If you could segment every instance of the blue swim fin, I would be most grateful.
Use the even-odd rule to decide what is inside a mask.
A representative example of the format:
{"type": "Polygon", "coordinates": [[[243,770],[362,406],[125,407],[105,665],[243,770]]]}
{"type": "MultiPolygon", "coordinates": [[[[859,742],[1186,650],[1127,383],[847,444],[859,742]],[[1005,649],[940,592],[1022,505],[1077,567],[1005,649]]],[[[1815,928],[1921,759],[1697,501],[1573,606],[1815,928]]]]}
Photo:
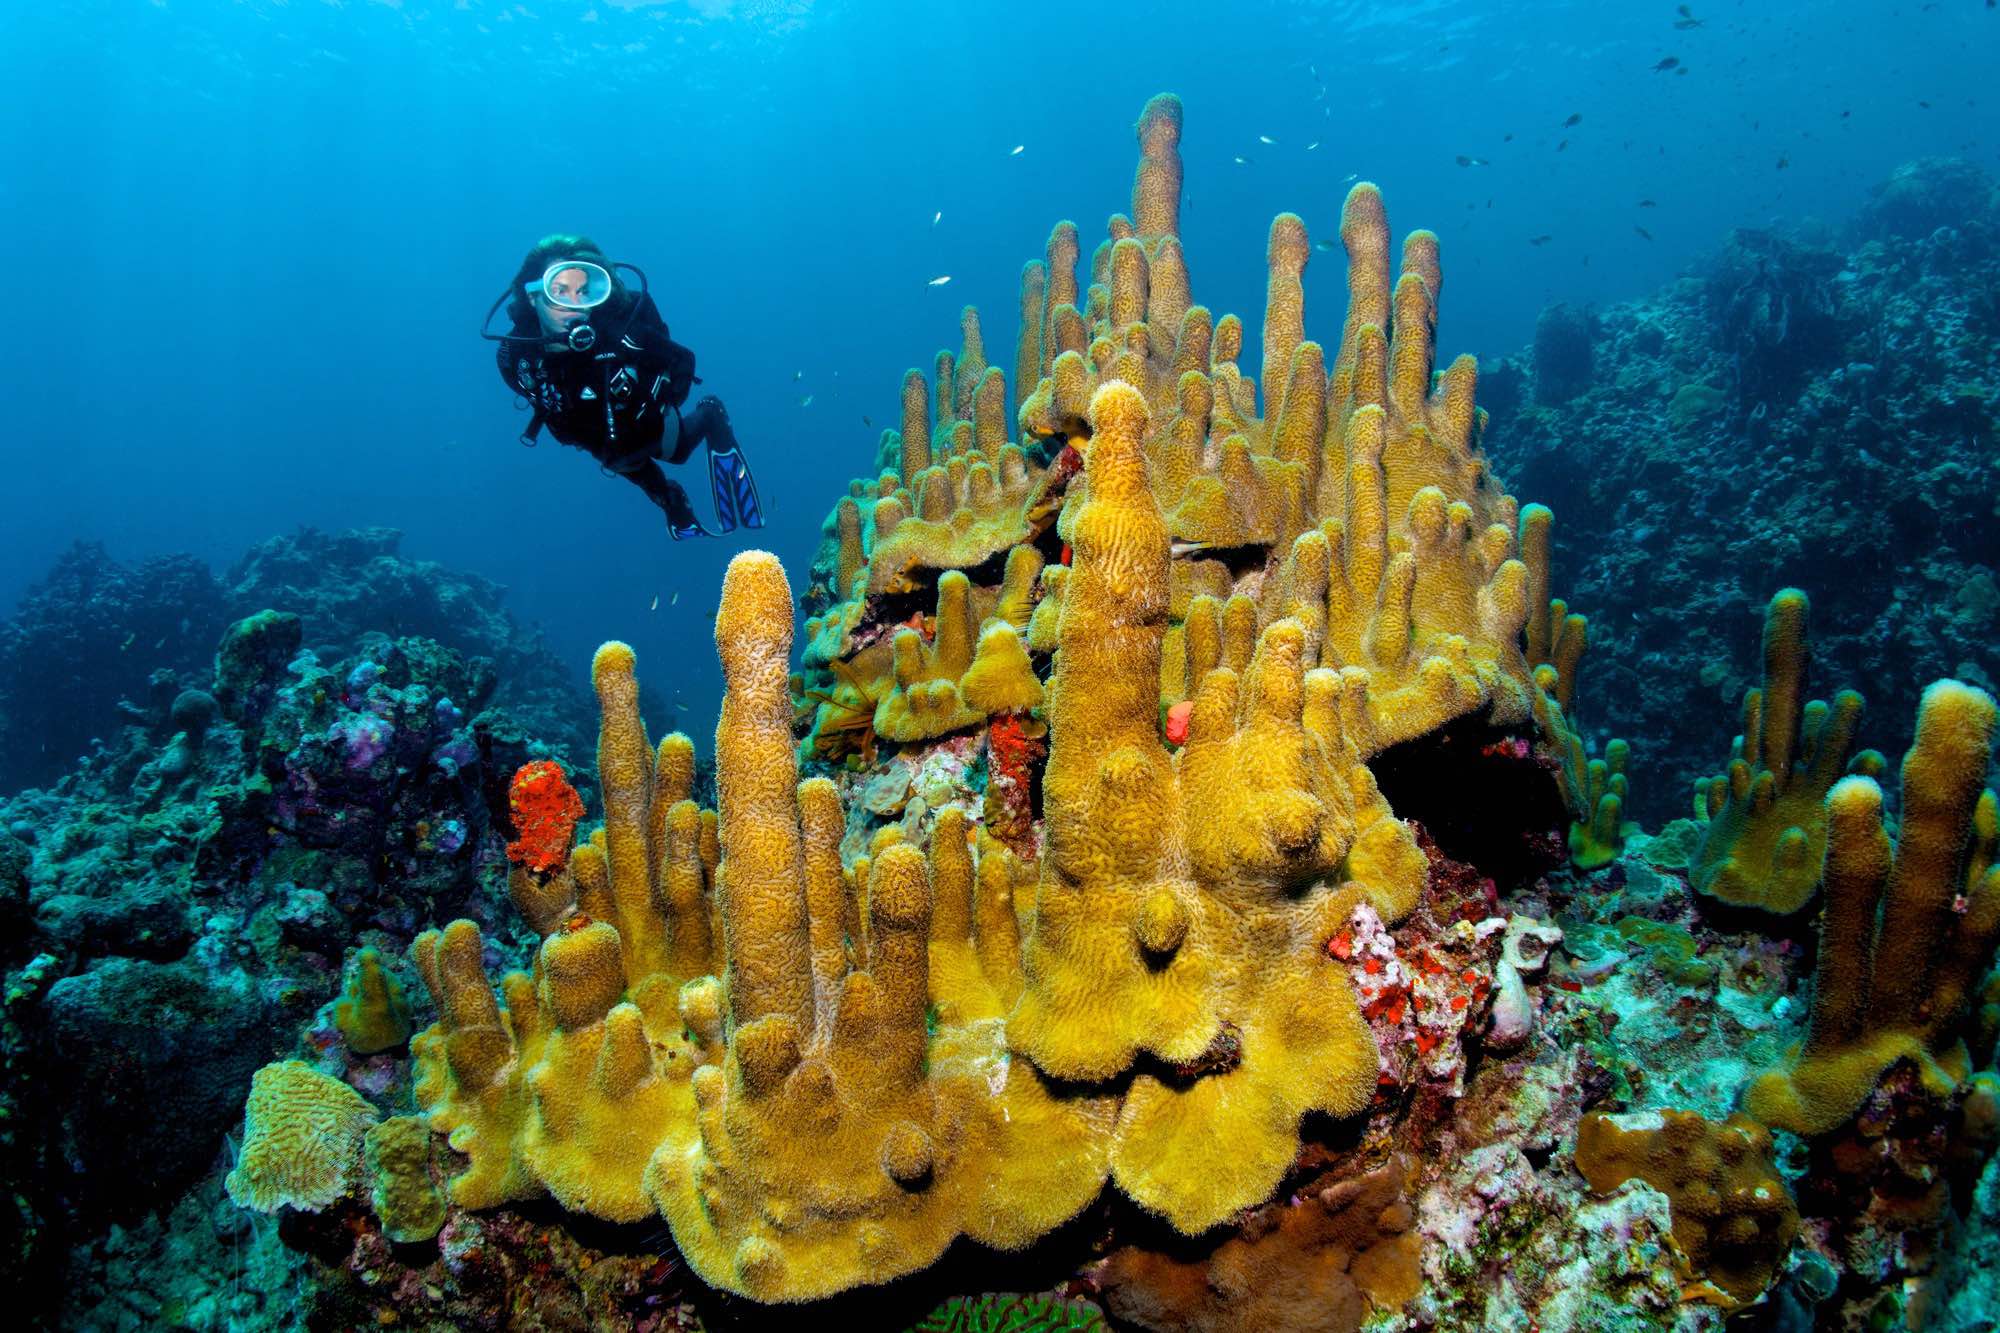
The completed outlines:
{"type": "Polygon", "coordinates": [[[712,489],[719,533],[727,533],[740,526],[755,529],[764,525],[757,487],[738,445],[721,451],[710,447],[709,455],[712,489]]]}

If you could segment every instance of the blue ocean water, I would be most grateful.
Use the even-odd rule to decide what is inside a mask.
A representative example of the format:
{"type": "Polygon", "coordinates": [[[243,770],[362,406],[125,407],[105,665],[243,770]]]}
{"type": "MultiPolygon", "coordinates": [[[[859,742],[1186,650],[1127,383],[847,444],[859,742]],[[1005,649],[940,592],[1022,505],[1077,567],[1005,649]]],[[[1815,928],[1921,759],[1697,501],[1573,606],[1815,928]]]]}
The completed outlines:
{"type": "MultiPolygon", "coordinates": [[[[104,540],[121,560],[186,549],[223,567],[252,542],[299,525],[401,527],[407,552],[493,577],[577,666],[607,636],[634,642],[648,680],[678,690],[701,731],[719,692],[708,619],[724,563],[743,544],[769,544],[799,577],[833,496],[871,464],[880,427],[894,423],[900,371],[956,343],[959,306],[977,304],[995,363],[1011,365],[1018,270],[1062,215],[1092,236],[1127,200],[1133,118],[1152,92],[1176,91],[1187,105],[1185,244],[1202,299],[1258,326],[1266,226],[1284,208],[1330,240],[1349,180],[1379,181],[1398,231],[1427,225],[1444,238],[1444,352],[1504,353],[1524,343],[1543,304],[1614,299],[1654,289],[1731,227],[1846,215],[1896,163],[1946,152],[1997,165],[1988,88],[2000,16],[1982,0],[1498,5],[1489,0],[1416,3],[925,6],[883,3],[410,0],[69,0],[7,7],[0,32],[0,229],[14,263],[0,612],[75,538],[104,540]],[[704,390],[724,397],[759,476],[772,526],[762,535],[672,545],[643,497],[575,451],[516,444],[522,421],[474,328],[538,235],[581,230],[647,271],[675,336],[698,351],[704,390]]],[[[1315,256],[1307,300],[1341,307],[1338,249],[1315,256]]]]}

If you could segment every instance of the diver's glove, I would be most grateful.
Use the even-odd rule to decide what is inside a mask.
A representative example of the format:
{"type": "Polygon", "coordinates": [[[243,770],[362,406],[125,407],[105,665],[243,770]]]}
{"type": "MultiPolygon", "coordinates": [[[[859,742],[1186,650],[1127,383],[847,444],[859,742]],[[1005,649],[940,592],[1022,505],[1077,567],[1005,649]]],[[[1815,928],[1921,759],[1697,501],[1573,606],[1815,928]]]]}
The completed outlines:
{"type": "Polygon", "coordinates": [[[676,541],[693,537],[713,535],[703,526],[694,512],[686,491],[677,483],[670,480],[666,482],[664,500],[662,507],[666,515],[670,536],[676,541]]]}

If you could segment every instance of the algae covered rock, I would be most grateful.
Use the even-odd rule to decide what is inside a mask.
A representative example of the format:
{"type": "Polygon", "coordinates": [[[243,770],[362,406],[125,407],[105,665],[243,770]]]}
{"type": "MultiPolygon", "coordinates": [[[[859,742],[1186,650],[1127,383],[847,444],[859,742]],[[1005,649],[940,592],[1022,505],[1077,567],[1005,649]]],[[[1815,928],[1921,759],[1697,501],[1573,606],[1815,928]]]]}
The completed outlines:
{"type": "Polygon", "coordinates": [[[60,979],[47,991],[46,1018],[54,1063],[49,1074],[62,1085],[55,1099],[67,1108],[61,1128],[62,1153],[74,1172],[75,1195],[87,1211],[124,1217],[172,1199],[210,1166],[216,1141],[210,1132],[235,1120],[252,1072],[269,1057],[274,1038],[272,1009],[242,972],[217,977],[192,960],[165,963],[111,957],[88,971],[60,979]]]}
{"type": "Polygon", "coordinates": [[[288,612],[265,610],[230,624],[217,648],[215,659],[215,694],[221,707],[238,724],[253,729],[261,720],[285,677],[286,666],[300,649],[301,627],[298,615],[288,612]]]}

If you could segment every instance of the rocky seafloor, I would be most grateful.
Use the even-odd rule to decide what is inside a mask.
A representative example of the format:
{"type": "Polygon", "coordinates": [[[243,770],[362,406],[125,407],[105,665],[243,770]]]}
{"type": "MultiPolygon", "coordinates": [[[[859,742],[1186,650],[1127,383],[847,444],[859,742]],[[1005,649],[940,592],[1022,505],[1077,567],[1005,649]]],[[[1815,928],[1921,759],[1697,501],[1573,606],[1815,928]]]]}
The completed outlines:
{"type": "MultiPolygon", "coordinates": [[[[1277,1196],[1190,1240],[1112,1192],[1024,1252],[1002,1255],[962,1241],[923,1274],[802,1307],[762,1306],[707,1286],[682,1262],[664,1223],[608,1224],[543,1202],[467,1210],[436,1196],[424,1239],[397,1239],[364,1188],[315,1210],[252,1211],[227,1197],[252,1073],[288,1056],[347,1083],[384,1115],[412,1111],[414,1068],[402,1041],[371,1051],[337,1009],[376,957],[394,984],[403,1037],[430,1017],[408,950],[422,927],[466,917],[487,937],[489,967],[524,964],[536,942],[508,899],[509,781],[530,760],[558,760],[595,812],[594,709],[573,673],[505,613],[491,584],[396,554],[393,533],[300,534],[263,544],[220,581],[185,559],[121,568],[93,547],[70,552],[0,634],[0,743],[24,789],[0,801],[0,1173],[0,1291],[29,1323],[75,1329],[756,1329],[1450,1329],[1993,1328],[2000,1295],[1989,1246],[2000,1225],[2000,1081],[1978,1074],[1944,1097],[1905,1067],[1891,1073],[1839,1134],[1766,1136],[1739,1164],[1743,1181],[1792,1201],[1746,1224],[1637,1178],[1598,1189],[1577,1162],[1586,1113],[1678,1107],[1723,1124],[1756,1072],[1779,1065],[1804,1032],[1820,942],[1812,919],[1754,919],[1690,888],[1692,778],[1723,767],[1766,601],[1787,583],[1812,594],[1819,688],[1853,683],[1871,696],[1862,742],[1902,755],[1921,683],[1943,673],[1991,688],[1995,419],[2000,217],[1990,183],[1959,166],[1928,162],[1898,173],[1843,236],[1737,235],[1680,284],[1612,310],[1551,312],[1535,348],[1482,371],[1488,450],[1511,491],[1556,507],[1559,585],[1593,620],[1583,721],[1633,743],[1631,832],[1616,855],[1590,871],[1566,863],[1560,809],[1520,802],[1507,847],[1445,805],[1409,812],[1430,869],[1420,905],[1396,930],[1335,937],[1328,948],[1371,978],[1369,1018],[1424,1015],[1424,1069],[1353,1122],[1313,1121],[1277,1196]],[[1399,1151],[1357,1175],[1352,1150],[1393,1119],[1399,1151]],[[1858,571],[1849,552],[1910,552],[1858,571]]],[[[964,741],[889,747],[839,777],[861,833],[981,806],[992,772],[964,741]]],[[[1545,779],[1524,741],[1475,735],[1494,787],[1545,779]]],[[[1989,985],[1969,1043],[1976,1069],[1991,1070],[2000,1010],[1989,985]]],[[[418,1176],[450,1174],[441,1146],[418,1176]]]]}

